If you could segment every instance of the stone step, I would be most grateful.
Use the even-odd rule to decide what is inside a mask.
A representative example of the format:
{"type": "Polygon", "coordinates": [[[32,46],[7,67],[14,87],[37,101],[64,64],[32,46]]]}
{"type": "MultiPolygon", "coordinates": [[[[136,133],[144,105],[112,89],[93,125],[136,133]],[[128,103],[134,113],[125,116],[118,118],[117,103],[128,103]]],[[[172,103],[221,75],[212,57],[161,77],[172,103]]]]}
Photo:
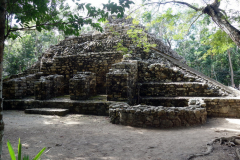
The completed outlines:
{"type": "Polygon", "coordinates": [[[207,96],[205,97],[213,96],[215,97],[220,96],[219,91],[219,90],[211,88],[206,84],[205,83],[195,82],[149,82],[147,83],[143,83],[139,84],[140,86],[140,96],[161,96],[165,97],[184,96],[201,96],[199,97],[207,96]]]}
{"type": "Polygon", "coordinates": [[[184,107],[188,106],[189,99],[194,98],[192,97],[151,97],[147,96],[145,97],[141,97],[140,102],[140,104],[143,104],[155,106],[174,107],[184,107]]]}
{"type": "Polygon", "coordinates": [[[47,115],[51,115],[66,116],[64,115],[68,114],[69,110],[67,109],[51,108],[34,108],[30,109],[26,109],[25,112],[25,113],[32,114],[38,114],[47,115]]]}

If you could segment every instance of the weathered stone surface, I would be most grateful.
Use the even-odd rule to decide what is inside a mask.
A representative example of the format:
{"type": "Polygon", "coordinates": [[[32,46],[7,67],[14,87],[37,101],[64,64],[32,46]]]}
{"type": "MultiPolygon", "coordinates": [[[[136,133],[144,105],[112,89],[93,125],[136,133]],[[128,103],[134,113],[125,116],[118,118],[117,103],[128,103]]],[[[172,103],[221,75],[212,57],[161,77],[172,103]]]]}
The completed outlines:
{"type": "Polygon", "coordinates": [[[98,100],[92,101],[94,100],[80,100],[82,101],[76,100],[70,100],[69,98],[67,99],[42,100],[26,99],[20,100],[14,99],[16,100],[4,100],[3,102],[4,110],[21,110],[37,108],[49,108],[53,109],[55,108],[64,109],[68,109],[70,114],[88,114],[95,115],[108,116],[109,112],[109,105],[113,103],[113,102],[98,100]]]}
{"type": "Polygon", "coordinates": [[[110,71],[106,76],[107,92],[108,97],[107,98],[108,100],[121,101],[127,101],[130,103],[136,103],[136,87],[137,81],[138,65],[138,61],[134,60],[125,60],[121,62],[113,65],[112,64],[112,68],[110,71]]]}
{"type": "Polygon", "coordinates": [[[204,97],[203,99],[206,105],[206,107],[208,114],[209,117],[225,117],[236,118],[240,118],[240,98],[236,97],[236,98],[231,97],[233,98],[227,97],[229,98],[212,98],[204,97]]]}
{"type": "Polygon", "coordinates": [[[58,105],[62,108],[69,107],[70,111],[74,113],[95,114],[108,114],[108,101],[102,104],[83,101],[84,100],[97,93],[107,94],[107,100],[112,101],[127,101],[131,106],[126,105],[114,106],[110,109],[111,118],[113,122],[142,127],[150,126],[157,127],[165,127],[186,126],[203,123],[206,119],[206,108],[210,116],[239,117],[240,113],[239,104],[239,100],[233,98],[230,96],[238,96],[240,92],[227,87],[195,70],[187,66],[184,62],[184,58],[180,56],[161,41],[145,30],[143,25],[134,25],[134,29],[143,29],[139,36],[142,34],[147,37],[147,41],[151,44],[156,44],[155,48],[151,47],[150,52],[145,52],[144,48],[136,46],[133,39],[128,36],[127,30],[132,28],[131,19],[116,19],[110,16],[109,23],[104,27],[105,31],[103,34],[98,32],[83,34],[78,37],[69,37],[59,43],[58,45],[52,46],[40,57],[38,62],[33,66],[19,75],[11,76],[11,78],[4,80],[4,97],[14,99],[33,95],[33,86],[36,99],[45,101],[6,101],[6,107],[11,109],[22,108],[30,108],[46,106],[54,106],[58,105]],[[64,94],[70,94],[70,98],[81,101],[73,101],[69,100],[62,102],[49,101],[45,100],[64,94]],[[119,42],[128,49],[128,54],[124,55],[115,48],[119,42]]]}
{"type": "Polygon", "coordinates": [[[123,103],[118,103],[110,105],[109,110],[110,122],[116,124],[128,125],[138,127],[149,127],[166,128],[184,126],[190,126],[198,124],[203,124],[206,122],[207,114],[206,109],[200,107],[200,104],[195,106],[196,107],[174,107],[152,106],[143,105],[131,106],[127,105],[129,104],[123,103]]]}
{"type": "Polygon", "coordinates": [[[156,96],[171,97],[184,96],[199,97],[210,96],[214,97],[221,96],[221,94],[219,94],[218,90],[213,90],[212,92],[212,89],[203,83],[195,82],[149,82],[147,83],[142,83],[142,85],[140,91],[140,95],[143,96],[156,96]]]}
{"type": "Polygon", "coordinates": [[[62,75],[52,75],[48,76],[43,76],[37,81],[35,81],[34,88],[34,95],[36,100],[41,100],[50,99],[50,98],[59,96],[64,95],[64,76],[62,75]]]}
{"type": "Polygon", "coordinates": [[[96,77],[95,73],[89,72],[78,72],[71,80],[70,78],[69,85],[69,89],[70,99],[75,100],[82,100],[87,99],[91,96],[97,95],[96,94],[96,77]]]}

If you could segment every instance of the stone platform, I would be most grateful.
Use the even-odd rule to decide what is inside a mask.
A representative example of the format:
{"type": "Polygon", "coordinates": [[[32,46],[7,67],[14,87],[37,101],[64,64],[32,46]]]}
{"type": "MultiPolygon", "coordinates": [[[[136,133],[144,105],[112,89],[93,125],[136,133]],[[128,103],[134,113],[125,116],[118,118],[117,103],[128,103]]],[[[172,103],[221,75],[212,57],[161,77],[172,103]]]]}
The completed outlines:
{"type": "MultiPolygon", "coordinates": [[[[52,108],[69,109],[69,113],[80,114],[85,114],[100,115],[109,116],[109,105],[116,103],[118,101],[107,101],[107,95],[99,95],[91,97],[87,100],[71,100],[69,95],[53,98],[49,100],[35,100],[33,96],[21,99],[12,99],[3,101],[3,110],[22,110],[34,108],[52,108]]],[[[206,105],[206,109],[208,117],[223,117],[236,118],[240,118],[240,97],[195,97],[202,99],[206,105]]],[[[141,105],[159,106],[172,107],[186,107],[189,100],[194,97],[144,97],[141,102],[141,105]],[[165,104],[170,104],[174,104],[177,102],[185,102],[183,103],[178,103],[178,105],[163,105],[165,104]],[[163,104],[158,102],[164,102],[163,104]],[[170,103],[165,103],[166,102],[170,103]]]]}
{"type": "Polygon", "coordinates": [[[4,108],[4,110],[22,110],[36,108],[49,108],[68,109],[69,113],[78,114],[88,114],[95,115],[108,116],[109,114],[109,105],[113,103],[117,103],[114,101],[107,101],[107,96],[105,95],[99,95],[92,97],[91,97],[87,100],[70,100],[70,96],[68,95],[67,95],[59,97],[53,98],[49,100],[35,100],[33,96],[22,99],[18,99],[4,100],[3,104],[4,108]]]}
{"type": "Polygon", "coordinates": [[[177,97],[148,97],[149,100],[158,100],[153,103],[142,103],[138,105],[131,106],[125,103],[117,103],[110,105],[109,110],[110,122],[115,124],[119,124],[132,126],[137,127],[147,127],[166,128],[184,126],[189,126],[203,124],[206,122],[207,117],[219,117],[240,118],[240,97],[177,97]],[[177,103],[183,105],[173,105],[180,101],[184,101],[186,103],[177,103]],[[160,104],[169,104],[163,106],[160,104]]]}
{"type": "Polygon", "coordinates": [[[190,99],[194,99],[194,98],[198,99],[202,99],[206,105],[207,115],[210,117],[217,117],[240,118],[240,97],[186,97],[180,96],[182,97],[141,97],[141,99],[140,104],[144,104],[154,106],[176,107],[186,107],[190,99]]]}

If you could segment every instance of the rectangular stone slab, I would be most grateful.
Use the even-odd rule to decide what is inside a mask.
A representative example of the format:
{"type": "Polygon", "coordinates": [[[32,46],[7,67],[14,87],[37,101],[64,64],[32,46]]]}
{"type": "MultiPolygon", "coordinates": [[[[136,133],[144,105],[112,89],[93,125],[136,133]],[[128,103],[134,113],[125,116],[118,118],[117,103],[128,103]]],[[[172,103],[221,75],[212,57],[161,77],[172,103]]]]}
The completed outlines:
{"type": "Polygon", "coordinates": [[[25,113],[32,114],[38,114],[47,115],[51,115],[66,116],[64,115],[68,114],[69,110],[67,109],[63,109],[53,108],[55,109],[51,108],[34,108],[32,109],[27,109],[26,108],[25,113]]]}

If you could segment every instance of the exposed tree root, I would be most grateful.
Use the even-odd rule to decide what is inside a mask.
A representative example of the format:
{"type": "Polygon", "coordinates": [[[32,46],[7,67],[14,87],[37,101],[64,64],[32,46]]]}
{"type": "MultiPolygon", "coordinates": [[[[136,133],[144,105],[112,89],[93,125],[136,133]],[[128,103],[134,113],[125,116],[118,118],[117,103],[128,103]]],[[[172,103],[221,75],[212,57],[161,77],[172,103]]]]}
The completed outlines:
{"type": "MultiPolygon", "coordinates": [[[[239,135],[237,136],[227,137],[223,137],[214,139],[207,144],[207,150],[205,152],[196,154],[193,154],[188,157],[187,160],[191,160],[193,158],[201,156],[205,156],[209,154],[213,151],[213,145],[215,142],[219,142],[221,145],[224,144],[230,147],[232,146],[239,145],[240,145],[240,137],[239,135]]],[[[240,160],[240,148],[237,148],[236,150],[236,154],[239,160],[240,160]]]]}

